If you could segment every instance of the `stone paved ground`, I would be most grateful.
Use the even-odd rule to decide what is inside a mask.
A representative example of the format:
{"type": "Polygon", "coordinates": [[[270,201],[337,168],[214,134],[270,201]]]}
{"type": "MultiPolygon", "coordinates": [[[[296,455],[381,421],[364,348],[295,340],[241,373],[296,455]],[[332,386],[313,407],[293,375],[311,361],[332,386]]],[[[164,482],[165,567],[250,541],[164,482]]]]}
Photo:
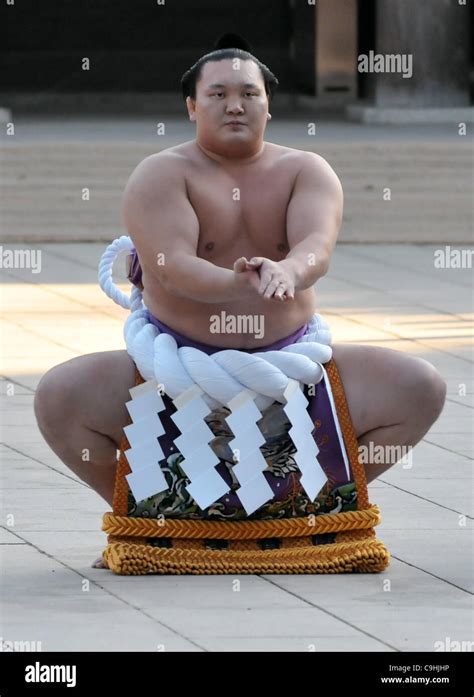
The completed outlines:
{"type": "MultiPolygon", "coordinates": [[[[42,650],[155,650],[162,644],[166,650],[200,651],[225,650],[338,650],[379,651],[434,650],[436,642],[472,640],[472,476],[473,434],[472,269],[434,269],[434,245],[341,244],[336,249],[329,274],[318,283],[319,308],[332,325],[334,343],[351,342],[390,347],[429,359],[448,381],[448,396],[444,413],[413,452],[413,466],[406,470],[401,462],[369,486],[370,499],[381,506],[383,521],[376,531],[393,555],[390,567],[381,575],[292,576],[241,576],[240,592],[233,592],[233,577],[122,577],[89,566],[106,546],[100,520],[108,504],[66,468],[41,438],[32,409],[34,392],[41,375],[53,365],[84,353],[123,348],[122,327],[126,312],[111,302],[98,288],[95,269],[105,245],[73,242],[30,245],[42,250],[42,272],[3,269],[0,280],[2,313],[1,452],[1,635],[4,640],[42,641],[42,650]]],[[[111,200],[116,198],[115,183],[108,183],[111,200]]]]}

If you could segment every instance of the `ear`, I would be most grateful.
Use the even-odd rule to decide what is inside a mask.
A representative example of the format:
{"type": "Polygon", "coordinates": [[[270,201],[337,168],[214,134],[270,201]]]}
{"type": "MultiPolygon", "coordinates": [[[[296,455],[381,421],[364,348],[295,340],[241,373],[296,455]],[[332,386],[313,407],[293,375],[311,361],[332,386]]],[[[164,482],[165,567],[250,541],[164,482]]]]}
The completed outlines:
{"type": "Polygon", "coordinates": [[[191,121],[195,121],[195,100],[193,100],[189,95],[186,99],[186,106],[188,110],[188,114],[191,121]]]}

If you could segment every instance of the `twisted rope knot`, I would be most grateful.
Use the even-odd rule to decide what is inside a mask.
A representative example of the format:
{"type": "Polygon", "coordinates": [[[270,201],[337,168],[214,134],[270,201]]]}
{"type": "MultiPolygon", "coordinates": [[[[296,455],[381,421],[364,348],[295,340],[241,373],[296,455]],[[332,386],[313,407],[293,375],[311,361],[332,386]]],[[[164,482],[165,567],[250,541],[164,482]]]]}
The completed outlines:
{"type": "Polygon", "coordinates": [[[319,383],[323,376],[322,365],[332,358],[331,335],[329,327],[321,315],[315,314],[309,322],[306,333],[297,342],[277,351],[272,350],[257,352],[251,354],[234,349],[221,350],[209,355],[195,348],[184,346],[179,349],[173,337],[163,332],[149,321],[148,311],[143,302],[141,291],[134,286],[129,297],[113,283],[112,273],[114,261],[123,251],[132,252],[133,244],[129,236],[123,236],[110,243],[99,262],[99,284],[106,294],[118,304],[132,312],[124,324],[124,336],[127,350],[145,380],[156,379],[172,399],[197,384],[203,392],[203,398],[211,409],[226,404],[244,389],[250,389],[256,393],[255,403],[261,411],[276,401],[285,402],[283,395],[290,379],[298,380],[300,384],[313,385],[319,383]]]}

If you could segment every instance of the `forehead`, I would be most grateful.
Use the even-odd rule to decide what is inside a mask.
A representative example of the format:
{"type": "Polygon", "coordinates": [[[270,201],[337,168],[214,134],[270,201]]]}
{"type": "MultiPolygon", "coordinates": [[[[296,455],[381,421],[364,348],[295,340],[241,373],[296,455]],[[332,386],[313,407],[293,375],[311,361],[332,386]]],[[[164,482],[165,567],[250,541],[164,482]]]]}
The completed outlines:
{"type": "Polygon", "coordinates": [[[247,83],[253,83],[264,88],[264,81],[260,69],[256,63],[251,60],[225,59],[220,61],[211,61],[204,64],[202,68],[200,81],[202,89],[206,89],[210,85],[216,83],[232,86],[247,83]]]}

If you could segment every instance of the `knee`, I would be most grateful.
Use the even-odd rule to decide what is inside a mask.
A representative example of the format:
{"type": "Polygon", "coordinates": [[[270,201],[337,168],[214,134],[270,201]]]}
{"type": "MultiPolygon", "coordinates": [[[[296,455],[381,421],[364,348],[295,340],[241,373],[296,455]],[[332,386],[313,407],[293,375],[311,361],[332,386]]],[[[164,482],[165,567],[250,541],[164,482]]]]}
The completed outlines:
{"type": "Polygon", "coordinates": [[[57,430],[63,428],[64,422],[68,415],[68,406],[67,401],[68,387],[64,380],[64,376],[60,366],[55,366],[43,375],[37,387],[34,398],[34,411],[37,422],[40,429],[43,434],[49,434],[53,433],[57,430]]]}
{"type": "Polygon", "coordinates": [[[415,392],[415,400],[417,409],[417,413],[421,421],[430,426],[437,420],[441,413],[445,404],[447,389],[447,384],[445,380],[434,366],[429,362],[424,359],[417,358],[418,366],[413,377],[413,388],[415,392]]]}

